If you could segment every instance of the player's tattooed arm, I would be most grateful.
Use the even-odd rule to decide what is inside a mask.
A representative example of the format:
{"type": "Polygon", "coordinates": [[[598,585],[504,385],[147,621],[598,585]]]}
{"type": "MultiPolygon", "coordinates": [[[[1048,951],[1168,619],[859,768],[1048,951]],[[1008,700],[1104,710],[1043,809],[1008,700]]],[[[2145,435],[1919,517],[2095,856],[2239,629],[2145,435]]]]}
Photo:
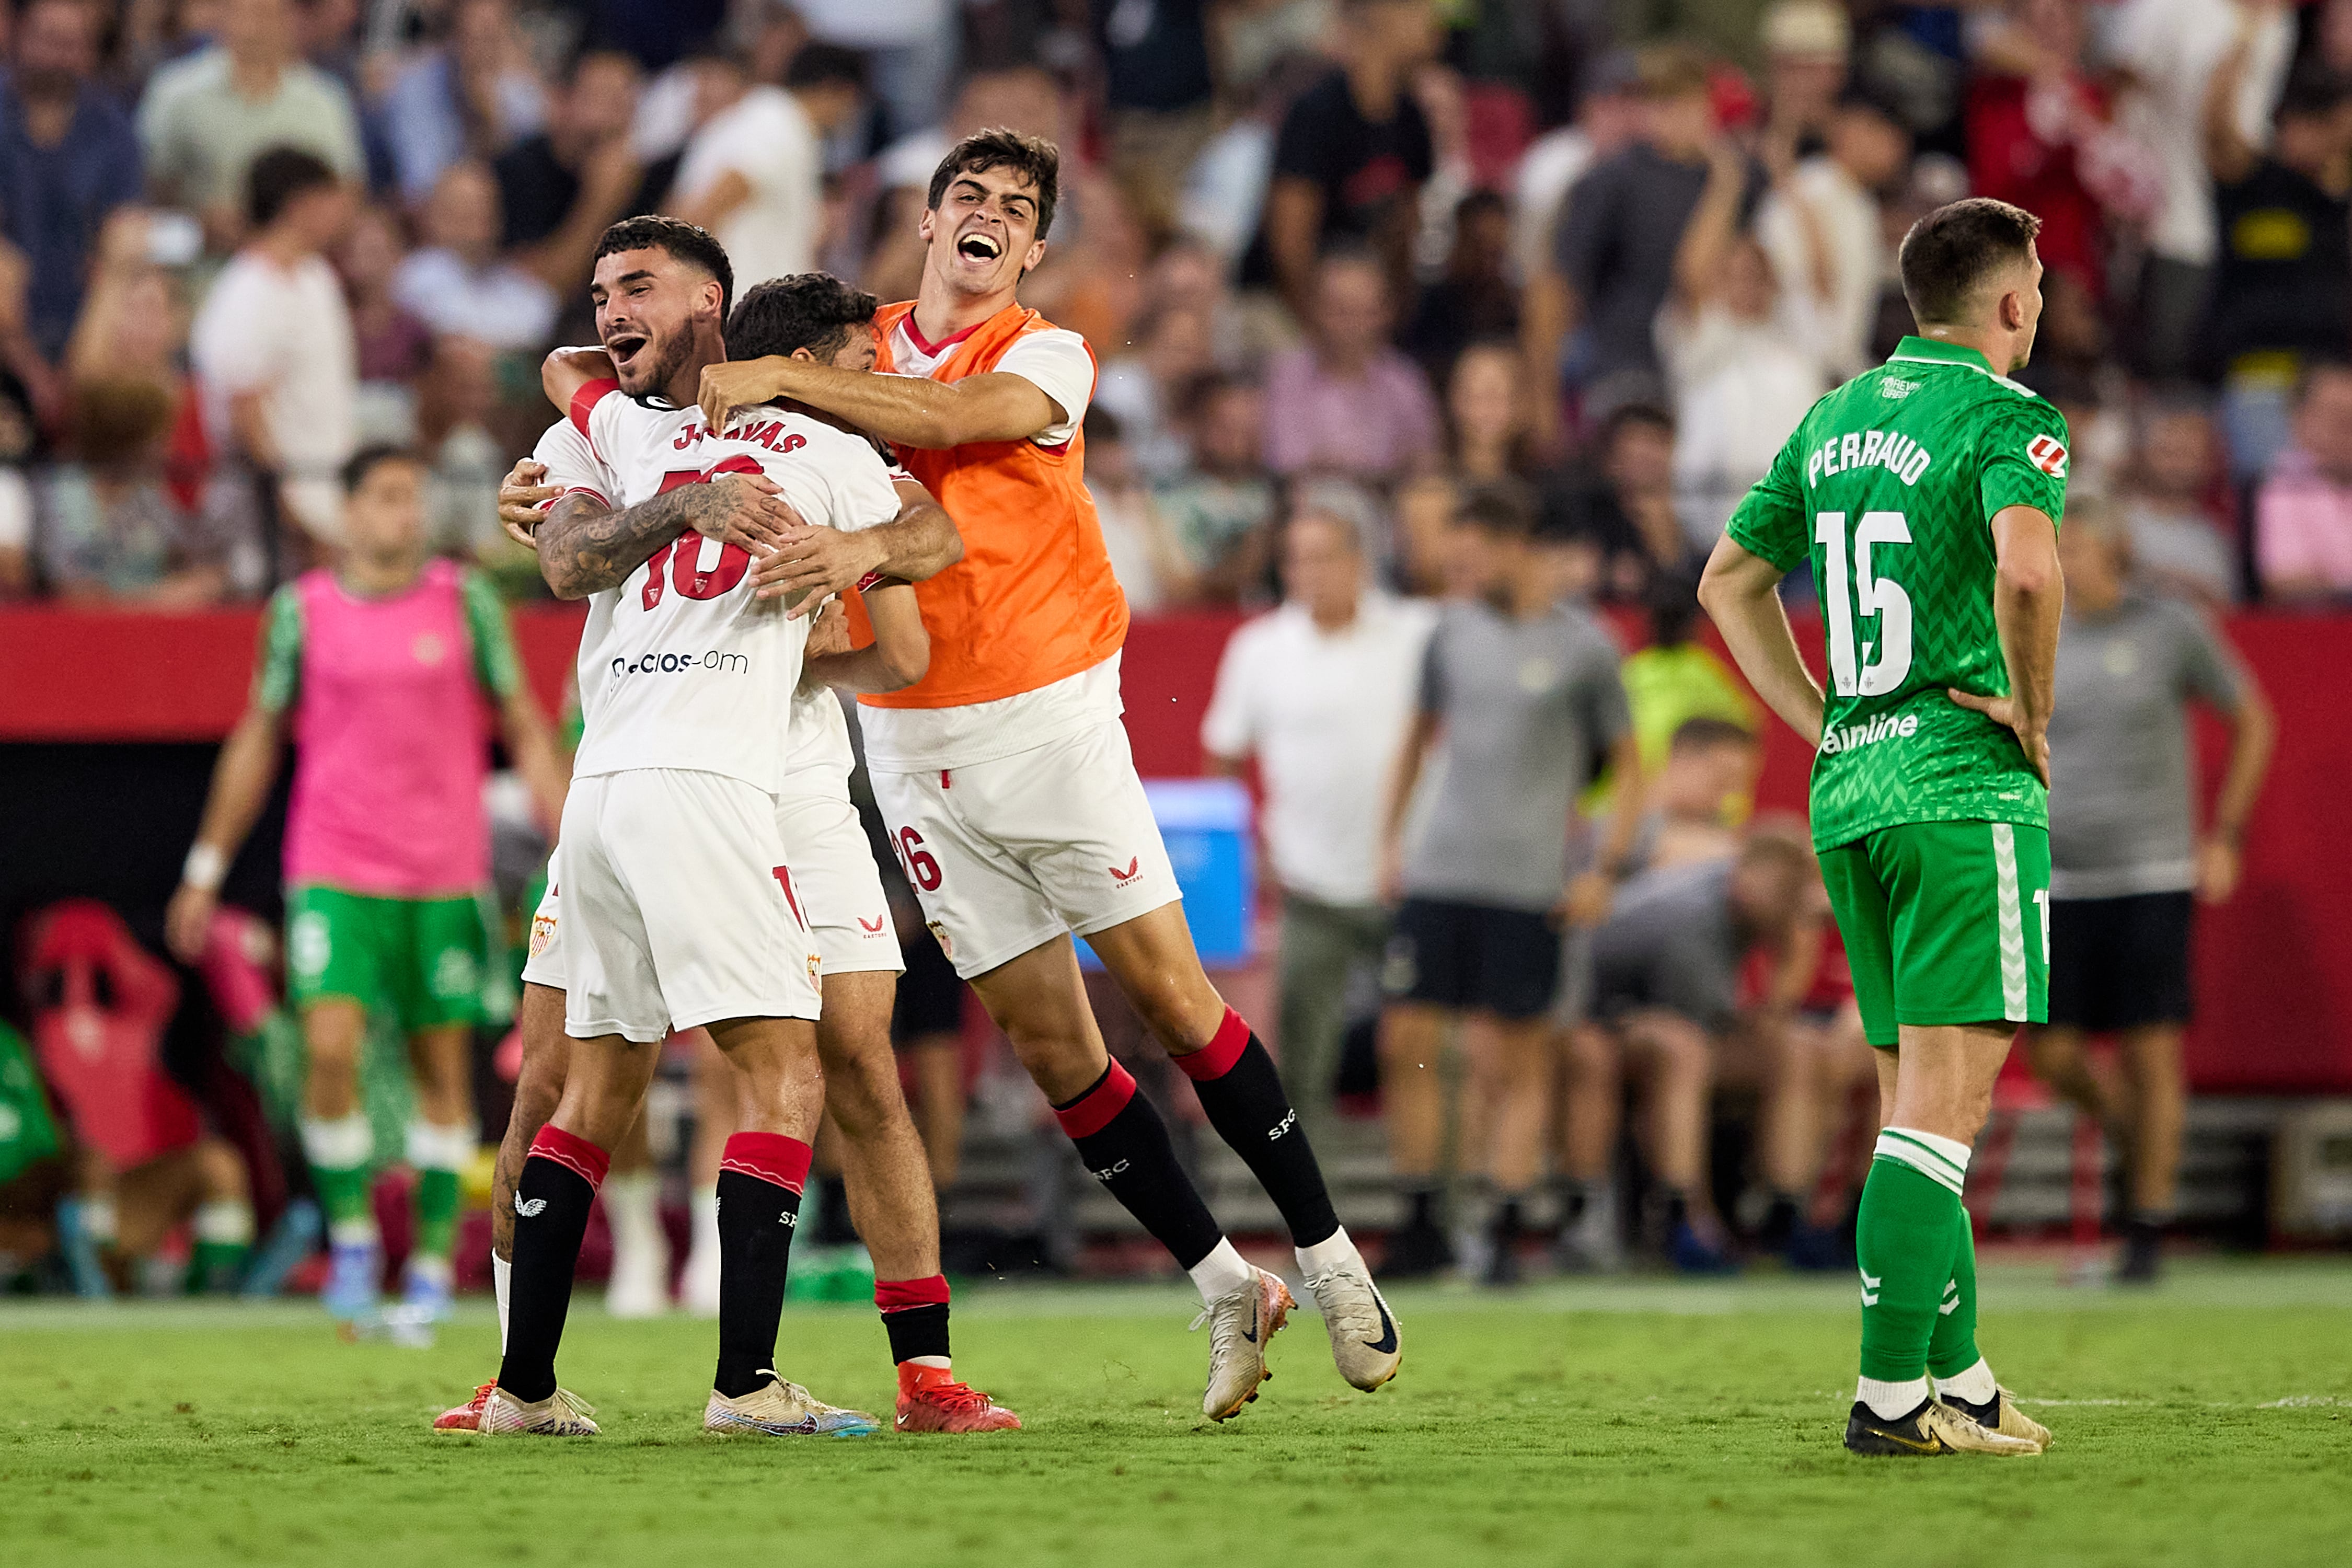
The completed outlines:
{"type": "Polygon", "coordinates": [[[543,577],[558,598],[575,600],[620,584],[661,545],[688,530],[740,546],[759,557],[772,552],[793,530],[806,527],[797,512],[763,478],[727,475],[713,482],[678,485],[633,507],[616,510],[600,504],[593,497],[576,494],[561,497],[534,532],[543,577]]]}

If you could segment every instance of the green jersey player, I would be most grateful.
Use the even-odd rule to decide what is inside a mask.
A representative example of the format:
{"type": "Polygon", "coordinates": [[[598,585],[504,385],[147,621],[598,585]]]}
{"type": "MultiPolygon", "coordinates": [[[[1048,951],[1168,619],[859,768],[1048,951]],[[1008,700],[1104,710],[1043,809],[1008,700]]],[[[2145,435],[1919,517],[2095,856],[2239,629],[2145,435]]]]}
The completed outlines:
{"type": "Polygon", "coordinates": [[[1879,1051],[1883,1130],[1862,1198],[1856,1238],[1864,1313],[1860,1384],[1844,1441],[1861,1454],[2038,1453],[2049,1438],[1998,1386],[1975,1345],[1975,1254],[1960,1189],[1995,1079],[2019,1025],[2045,1019],[2048,929],[2047,738],[2063,587],[2054,545],[2067,469],[2066,428],[2056,409],[2006,375],[2027,363],[2042,306],[2035,216],[2000,202],[1969,198],[1929,213],[1904,239],[1900,274],[1918,329],[1887,362],[1822,398],[1732,518],[1707,566],[1700,596],[1750,681],[1782,718],[1819,746],[1811,781],[1811,826],[1869,1040],[1879,1051]],[[1780,577],[1809,560],[1819,592],[1830,675],[1825,694],[1802,664],[1776,594],[1780,577]]]}

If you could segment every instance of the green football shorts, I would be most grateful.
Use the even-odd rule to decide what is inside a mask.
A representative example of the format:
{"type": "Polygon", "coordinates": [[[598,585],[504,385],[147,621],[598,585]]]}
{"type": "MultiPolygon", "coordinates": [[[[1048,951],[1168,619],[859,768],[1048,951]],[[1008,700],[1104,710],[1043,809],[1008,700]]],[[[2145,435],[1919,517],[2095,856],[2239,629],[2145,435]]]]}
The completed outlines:
{"type": "Polygon", "coordinates": [[[391,1011],[404,1032],[479,1020],[488,938],[479,900],[470,896],[414,899],[362,895],[317,885],[304,885],[289,891],[287,951],[290,999],[299,1006],[329,997],[355,999],[366,1008],[391,1011]]]}
{"type": "Polygon", "coordinates": [[[1821,853],[1821,868],[1851,965],[1855,994],[1868,1041],[1882,1049],[1896,1047],[1899,1024],[1922,1026],[1990,1023],[2043,1023],[2047,1017],[2050,853],[2046,828],[1995,822],[1955,821],[1897,825],[1821,853]]]}

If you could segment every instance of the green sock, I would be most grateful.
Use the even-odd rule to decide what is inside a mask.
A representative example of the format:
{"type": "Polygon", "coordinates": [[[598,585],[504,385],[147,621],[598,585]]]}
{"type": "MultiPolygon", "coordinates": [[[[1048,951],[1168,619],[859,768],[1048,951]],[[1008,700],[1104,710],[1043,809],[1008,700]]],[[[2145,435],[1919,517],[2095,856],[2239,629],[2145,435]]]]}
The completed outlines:
{"type": "Polygon", "coordinates": [[[417,1175],[414,1198],[416,1227],[414,1253],[420,1257],[446,1259],[453,1253],[459,1203],[460,1171],[474,1155],[476,1139],[472,1126],[445,1127],[419,1121],[408,1124],[406,1158],[417,1175]]]}
{"type": "Polygon", "coordinates": [[[1929,1344],[1953,1270],[1958,1225],[1966,1221],[1959,1196],[1967,1147],[1938,1137],[1929,1145],[1919,1133],[1891,1128],[1882,1134],[1866,1179],[1857,1219],[1856,1248],[1863,1286],[1863,1331],[1860,1363],[1864,1379],[1899,1384],[1924,1378],[1929,1344]],[[1958,1164],[1945,1151],[1958,1149],[1958,1164]]]}
{"type": "Polygon", "coordinates": [[[1958,1217],[1956,1245],[1950,1275],[1929,1342],[1927,1363],[1929,1373],[1937,1379],[1953,1378],[1973,1367],[1981,1358],[1976,1341],[1978,1294],[1972,1225],[1963,1206],[1958,1217]]]}
{"type": "Polygon", "coordinates": [[[372,1129],[363,1111],[356,1110],[333,1121],[303,1117],[299,1128],[315,1189],[332,1238],[339,1241],[366,1238],[373,1234],[373,1219],[370,1195],[370,1169],[374,1150],[372,1129]]]}
{"type": "Polygon", "coordinates": [[[241,1278],[254,1238],[254,1215],[250,1204],[240,1198],[210,1199],[199,1205],[193,1220],[194,1240],[186,1282],[188,1294],[224,1293],[234,1290],[241,1278]]]}

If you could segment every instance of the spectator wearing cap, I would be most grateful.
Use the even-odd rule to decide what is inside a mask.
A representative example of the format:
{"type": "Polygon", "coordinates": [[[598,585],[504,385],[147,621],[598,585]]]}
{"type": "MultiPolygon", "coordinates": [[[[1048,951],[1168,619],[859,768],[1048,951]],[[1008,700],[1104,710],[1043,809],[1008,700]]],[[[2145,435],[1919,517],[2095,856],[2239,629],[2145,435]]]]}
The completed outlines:
{"type": "Polygon", "coordinates": [[[2340,358],[2352,340],[2352,89],[2325,68],[2306,68],[2291,76],[2277,107],[2268,149],[2243,135],[2234,108],[2255,37],[2249,26],[2216,70],[2208,92],[2204,124],[2221,241],[2204,343],[2206,364],[2224,378],[2222,411],[2233,478],[2245,482],[2263,474],[2289,438],[2289,402],[2300,369],[2307,361],[2340,358]]]}
{"type": "Polygon", "coordinates": [[[1431,130],[1412,91],[1413,73],[1434,55],[1439,36],[1432,0],[1340,0],[1337,36],[1339,67],[1294,101],[1282,118],[1259,236],[1243,268],[1244,282],[1273,286],[1296,315],[1307,320],[1315,313],[1319,278],[1318,258],[1336,245],[1365,247],[1383,264],[1391,289],[1401,293],[1409,285],[1421,188],[1435,170],[1431,130]]]}
{"type": "Polygon", "coordinates": [[[400,191],[408,203],[425,202],[448,166],[468,157],[487,162],[541,128],[546,109],[541,83],[530,67],[507,0],[457,0],[448,15],[446,37],[404,69],[384,95],[383,112],[400,191]]]}
{"type": "Polygon", "coordinates": [[[1512,178],[1512,259],[1519,277],[1531,279],[1545,270],[1560,213],[1571,189],[1593,165],[1624,149],[1638,134],[1641,112],[1636,58],[1629,49],[1612,49],[1601,56],[1586,73],[1573,119],[1537,138],[1522,153],[1512,178]]]}
{"type": "Polygon", "coordinates": [[[2240,881],[2240,846],[2267,766],[2276,727],[2261,690],[2205,619],[2189,607],[2131,591],[2128,536],[2110,506],[2069,502],[2059,545],[2068,594],[2055,669],[2055,703],[2051,726],[2048,1026],[2029,1031],[2034,1071],[2105,1127],[2122,1150],[2129,1193],[2122,1279],[2154,1279],[2162,1233],[2173,1211],[2187,1090],[2181,1058],[2182,1033],[2191,1016],[2190,939],[2196,904],[2226,902],[2240,881]],[[2233,732],[2229,763],[2209,821],[2200,829],[2189,727],[2192,706],[2218,712],[2233,732]],[[2084,1049],[2092,1034],[2117,1035],[2125,1096],[2091,1071],[2084,1049]]]}
{"type": "Polygon", "coordinates": [[[1309,320],[1309,343],[1276,358],[1267,371],[1265,446],[1267,466],[1277,475],[1322,473],[1383,481],[1435,461],[1439,421],[1433,396],[1419,367],[1388,342],[1393,318],[1387,271],[1370,251],[1349,250],[1330,254],[1318,266],[1309,320]]]}
{"type": "Polygon", "coordinates": [[[866,65],[860,56],[834,45],[810,45],[795,55],[781,87],[751,81],[740,58],[714,52],[694,60],[698,125],[686,144],[670,205],[677,215],[708,229],[724,245],[740,277],[751,281],[794,275],[815,268],[824,227],[823,142],[850,123],[865,108],[866,65]]]}
{"type": "Polygon", "coordinates": [[[1758,210],[1754,227],[1783,289],[1802,289],[1821,301],[1818,326],[1825,367],[1833,379],[1847,379],[1870,366],[1873,329],[1893,270],[1878,196],[1898,179],[1911,160],[1910,137],[1890,111],[1861,93],[1848,92],[1830,110],[1823,129],[1824,149],[1802,159],[1766,195],[1758,210]]]}
{"type": "Polygon", "coordinates": [[[468,159],[445,168],[423,215],[425,246],[403,259],[394,278],[392,297],[404,310],[435,333],[465,335],[501,351],[543,350],[550,343],[558,309],[557,296],[545,281],[525,268],[502,259],[497,247],[500,227],[497,184],[487,166],[468,159]]]}
{"type": "Polygon", "coordinates": [[[1433,612],[1423,604],[1390,597],[1375,586],[1361,538],[1349,520],[1321,511],[1302,511],[1285,525],[1280,550],[1282,607],[1243,625],[1224,648],[1201,735],[1212,773],[1234,775],[1254,758],[1265,798],[1262,837],[1282,901],[1277,1049],[1286,1086],[1313,1143],[1329,1121],[1350,983],[1366,978],[1380,958],[1391,924],[1376,886],[1382,790],[1406,737],[1433,612]]]}
{"type": "Polygon", "coordinates": [[[48,367],[60,361],[80,305],[85,279],[103,221],[117,206],[138,200],[142,189],[141,152],[129,118],[96,84],[98,15],[88,0],[35,0],[17,18],[12,69],[0,82],[0,233],[25,253],[30,269],[26,315],[33,346],[48,367]]]}
{"type": "Polygon", "coordinates": [[[203,394],[205,426],[215,450],[233,459],[214,483],[254,485],[289,538],[330,543],[341,539],[341,468],[356,447],[357,382],[353,331],[341,286],[322,254],[339,241],[352,216],[352,195],[332,168],[313,154],[290,147],[262,153],[247,173],[247,241],[217,277],[191,329],[190,356],[203,394]]]}
{"type": "Polygon", "coordinates": [[[2255,499],[2256,563],[2264,597],[2285,604],[2318,604],[2352,595],[2352,367],[2338,361],[2314,363],[2306,372],[2294,417],[2294,445],[2280,455],[2255,499]]]}
{"type": "Polygon", "coordinates": [[[2227,105],[2240,138],[2248,147],[2263,143],[2294,52],[2296,28],[2293,6],[2242,6],[2231,0],[2123,0],[2104,39],[2111,60],[2130,72],[2137,89],[2123,104],[2120,122],[2157,155],[2163,193],[2146,233],[2147,258],[2139,279],[2132,357],[2141,374],[2168,379],[2189,373],[2199,321],[2208,306],[2221,241],[2205,125],[2208,92],[2219,65],[2229,56],[2245,17],[2247,48],[2227,105]]]}
{"type": "Polygon", "coordinates": [[[321,162],[339,178],[356,178],[364,171],[359,128],[352,102],[339,82],[301,59],[293,0],[222,0],[217,43],[155,71],[141,104],[137,124],[151,189],[163,203],[196,208],[203,216],[215,250],[233,247],[245,223],[248,170],[265,150],[300,149],[321,162]]]}
{"type": "Polygon", "coordinates": [[[1787,173],[1803,151],[1824,136],[1833,108],[1848,80],[1852,47],[1852,26],[1844,7],[1828,0],[1778,0],[1763,13],[1759,36],[1765,56],[1766,120],[1759,141],[1762,159],[1776,174],[1787,173]]]}
{"type": "Polygon", "coordinates": [[[1632,146],[1596,164],[1570,193],[1554,237],[1550,268],[1529,289],[1523,332],[1532,364],[1541,374],[1538,429],[1549,441],[1558,426],[1556,380],[1564,345],[1576,334],[1573,373],[1582,390],[1588,424],[1626,403],[1664,401],[1666,394],[1653,327],[1672,284],[1675,254],[1708,178],[1708,151],[1720,137],[1705,59],[1684,47],[1654,45],[1640,54],[1641,129],[1632,146]]]}

